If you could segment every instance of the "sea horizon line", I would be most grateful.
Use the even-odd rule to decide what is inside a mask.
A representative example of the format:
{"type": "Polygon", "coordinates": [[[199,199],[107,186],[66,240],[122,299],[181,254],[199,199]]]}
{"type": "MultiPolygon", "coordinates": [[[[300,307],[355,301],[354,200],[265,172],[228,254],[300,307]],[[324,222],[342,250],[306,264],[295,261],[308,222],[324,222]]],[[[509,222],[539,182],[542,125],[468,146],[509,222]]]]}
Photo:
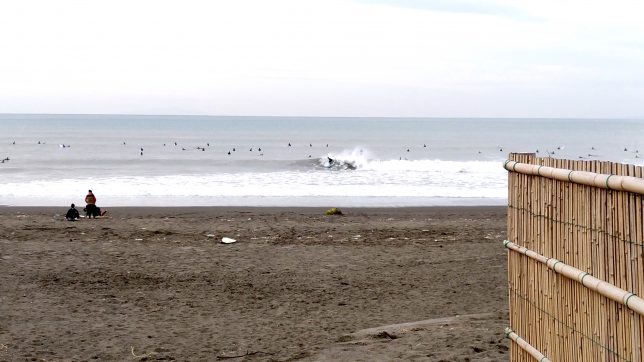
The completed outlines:
{"type": "Polygon", "coordinates": [[[643,121],[644,117],[540,117],[536,116],[528,117],[501,116],[497,117],[483,116],[338,116],[310,115],[237,115],[215,114],[194,114],[186,113],[187,114],[138,113],[44,113],[0,112],[0,116],[122,116],[145,117],[180,117],[245,118],[299,118],[322,119],[409,119],[420,120],[424,119],[431,120],[461,120],[465,119],[476,120],[585,120],[608,121],[643,121]]]}

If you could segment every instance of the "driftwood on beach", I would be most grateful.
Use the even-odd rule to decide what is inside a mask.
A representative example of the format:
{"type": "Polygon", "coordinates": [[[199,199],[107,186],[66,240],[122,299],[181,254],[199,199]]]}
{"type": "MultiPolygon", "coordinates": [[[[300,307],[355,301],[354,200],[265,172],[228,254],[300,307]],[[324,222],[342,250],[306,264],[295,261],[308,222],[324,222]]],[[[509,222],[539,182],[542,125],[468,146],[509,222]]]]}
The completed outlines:
{"type": "Polygon", "coordinates": [[[644,290],[644,225],[643,202],[644,187],[643,168],[631,165],[598,161],[576,161],[537,157],[533,154],[512,154],[503,166],[509,171],[508,222],[508,239],[504,244],[508,249],[508,281],[510,308],[510,328],[505,332],[512,340],[511,361],[549,360],[558,361],[588,361],[595,360],[642,361],[644,357],[644,299],[640,298],[644,290]]]}

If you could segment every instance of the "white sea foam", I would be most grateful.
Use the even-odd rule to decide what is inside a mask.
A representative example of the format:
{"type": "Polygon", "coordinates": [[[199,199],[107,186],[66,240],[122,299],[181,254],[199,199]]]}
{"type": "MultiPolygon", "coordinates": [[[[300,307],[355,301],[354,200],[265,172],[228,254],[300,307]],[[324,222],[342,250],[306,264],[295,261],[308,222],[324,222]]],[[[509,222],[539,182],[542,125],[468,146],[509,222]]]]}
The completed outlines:
{"type": "Polygon", "coordinates": [[[424,204],[420,200],[439,198],[503,199],[506,194],[505,172],[499,162],[469,162],[423,160],[415,161],[381,161],[365,159],[356,170],[338,172],[323,168],[304,171],[248,172],[193,175],[98,177],[83,179],[39,180],[14,183],[4,183],[0,191],[0,204],[40,205],[78,203],[88,188],[94,189],[104,205],[177,204],[177,199],[181,199],[180,204],[199,204],[206,200],[238,198],[242,204],[266,204],[267,200],[279,199],[281,204],[286,200],[303,199],[346,198],[348,203],[355,205],[370,204],[369,199],[393,198],[404,204],[424,204]]]}

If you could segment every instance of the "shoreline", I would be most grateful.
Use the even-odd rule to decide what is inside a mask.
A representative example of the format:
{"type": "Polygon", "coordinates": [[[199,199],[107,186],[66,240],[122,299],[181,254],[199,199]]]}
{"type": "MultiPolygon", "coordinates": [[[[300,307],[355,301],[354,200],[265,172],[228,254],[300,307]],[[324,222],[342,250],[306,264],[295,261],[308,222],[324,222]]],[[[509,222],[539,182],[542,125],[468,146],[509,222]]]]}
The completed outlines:
{"type": "MultiPolygon", "coordinates": [[[[324,216],[324,212],[332,207],[319,207],[313,206],[309,207],[263,206],[137,206],[104,207],[100,209],[108,212],[107,217],[124,216],[161,216],[171,214],[193,214],[200,215],[234,213],[256,213],[270,215],[292,213],[314,216],[324,216]]],[[[486,212],[506,212],[507,206],[487,205],[470,205],[466,206],[435,206],[373,207],[338,207],[345,216],[353,214],[366,215],[382,215],[386,214],[407,215],[431,213],[430,214],[468,211],[473,213],[486,212]]],[[[4,213],[17,213],[46,215],[50,214],[64,216],[69,206],[0,206],[0,216],[4,213]]],[[[78,211],[83,215],[83,207],[77,206],[78,211]]]]}
{"type": "MultiPolygon", "coordinates": [[[[101,207],[221,207],[241,207],[256,208],[275,207],[282,208],[297,207],[306,208],[313,207],[328,208],[332,207],[353,208],[407,208],[466,206],[507,206],[507,197],[401,197],[393,196],[364,198],[360,197],[342,196],[318,198],[314,197],[260,197],[247,200],[243,197],[235,196],[226,196],[196,200],[188,197],[148,197],[144,198],[134,197],[112,197],[103,195],[100,201],[101,207]]],[[[39,204],[39,201],[25,202],[31,198],[22,199],[22,202],[9,201],[6,198],[0,202],[0,207],[54,207],[67,206],[73,202],[78,205],[83,204],[83,199],[70,197],[68,198],[56,198],[39,204]]],[[[43,197],[33,197],[33,199],[42,201],[43,197]]]]}
{"type": "MultiPolygon", "coordinates": [[[[117,211],[122,210],[139,210],[143,211],[166,210],[178,211],[182,210],[203,211],[219,211],[223,210],[244,211],[267,211],[273,209],[281,211],[298,211],[296,212],[326,210],[335,206],[331,205],[327,207],[311,206],[112,206],[105,206],[104,208],[117,211]]],[[[429,206],[397,206],[375,207],[337,207],[342,209],[366,212],[367,211],[389,210],[410,211],[464,209],[470,208],[493,209],[507,208],[506,205],[434,205],[429,206]]],[[[0,210],[12,210],[37,211],[50,212],[69,208],[69,205],[59,206],[26,206],[0,205],[0,210]]],[[[97,206],[103,208],[102,204],[97,206]]],[[[77,208],[81,206],[80,203],[77,208]]]]}

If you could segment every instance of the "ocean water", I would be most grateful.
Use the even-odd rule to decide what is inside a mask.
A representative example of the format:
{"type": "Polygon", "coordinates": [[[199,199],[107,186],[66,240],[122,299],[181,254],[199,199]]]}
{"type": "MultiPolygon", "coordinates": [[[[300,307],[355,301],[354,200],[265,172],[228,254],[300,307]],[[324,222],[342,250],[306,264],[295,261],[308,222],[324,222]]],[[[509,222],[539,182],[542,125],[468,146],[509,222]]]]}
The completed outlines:
{"type": "Polygon", "coordinates": [[[0,163],[0,205],[55,205],[82,204],[88,188],[98,196],[98,206],[364,206],[505,205],[507,194],[507,175],[502,165],[509,152],[536,152],[542,156],[576,159],[598,159],[641,164],[639,149],[644,155],[644,121],[635,120],[366,118],[169,116],[85,115],[18,115],[0,114],[0,158],[10,160],[0,163]]]}

